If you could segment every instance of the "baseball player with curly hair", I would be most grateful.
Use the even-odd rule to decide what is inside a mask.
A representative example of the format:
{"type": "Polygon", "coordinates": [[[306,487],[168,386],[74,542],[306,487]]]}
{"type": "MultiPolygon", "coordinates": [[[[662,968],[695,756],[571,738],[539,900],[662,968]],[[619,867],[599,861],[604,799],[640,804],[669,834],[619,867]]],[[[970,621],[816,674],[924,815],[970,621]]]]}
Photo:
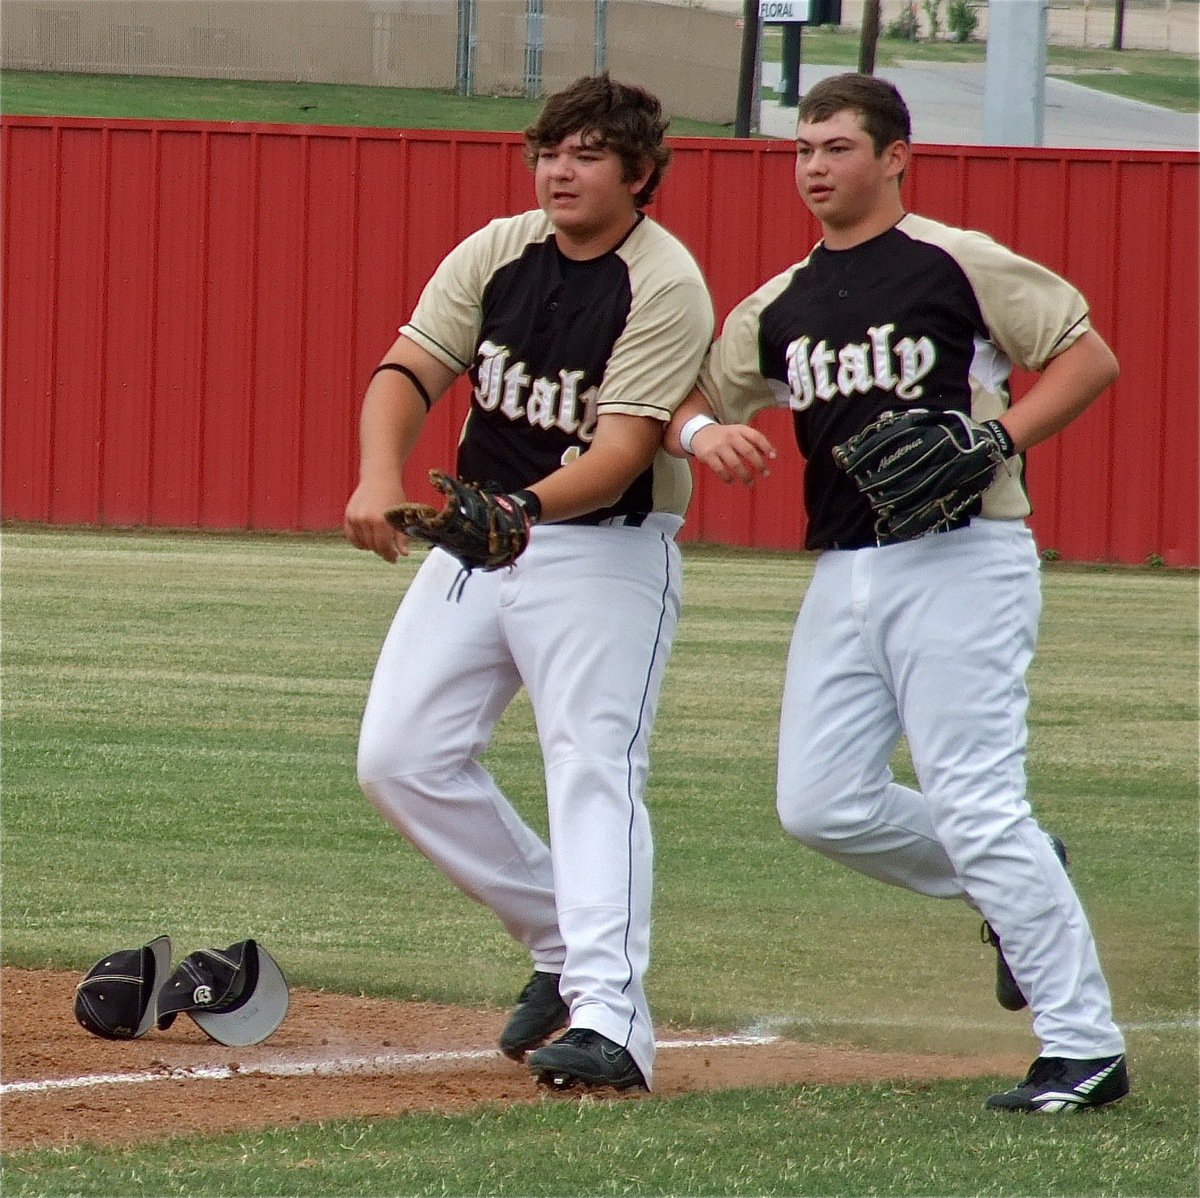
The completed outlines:
{"type": "Polygon", "coordinates": [[[774,447],[746,421],[767,405],[790,407],[805,468],[806,548],[819,554],[792,636],[781,714],[776,804],[785,829],[803,843],[867,876],[932,897],[964,899],[981,913],[997,950],[998,996],[1009,1007],[1031,1006],[1040,1054],[1019,1086],[987,1099],[993,1110],[1057,1112],[1110,1103],[1129,1092],[1123,1045],[1089,925],[1065,867],[1065,851],[1037,825],[1026,796],[1026,672],[1034,652],[1040,608],[1039,558],[1029,529],[1023,453],[1078,417],[1117,376],[1117,361],[1090,324],[1085,300],[1071,284],[981,235],[904,212],[899,186],[910,160],[910,116],[890,82],[846,73],[818,83],[800,100],[795,178],[800,195],[821,224],[823,237],[808,256],[759,288],[731,311],[702,371],[699,388],[676,413],[665,443],[673,452],[692,453],[726,481],[751,482],[768,471],[774,447]],[[920,471],[971,454],[988,463],[981,488],[964,496],[937,496],[937,521],[908,506],[911,494],[932,486],[920,471]],[[901,735],[907,738],[920,790],[897,783],[889,765],[901,735]],[[884,412],[933,413],[881,421],[892,441],[880,456],[862,455],[863,440],[884,412]],[[1021,401],[1010,406],[1007,381],[1013,363],[1040,374],[1021,401]],[[908,472],[908,488],[891,488],[873,507],[871,490],[880,475],[908,472]]]}
{"type": "Polygon", "coordinates": [[[457,475],[523,511],[532,532],[510,568],[465,571],[445,548],[432,548],[405,595],[381,651],[362,721],[358,760],[359,783],[379,812],[469,896],[486,905],[531,956],[534,971],[499,1039],[503,1053],[526,1064],[544,1084],[650,1088],[655,1040],[643,984],[648,963],[653,849],[645,801],[650,735],[681,602],[681,561],[676,541],[692,488],[688,465],[661,448],[666,422],[692,388],[713,332],[713,309],[704,280],[687,248],[644,213],[667,167],[666,121],[654,95],[604,76],[585,77],[550,98],[524,137],[539,208],[489,224],[462,241],[439,265],[368,386],[361,415],[361,479],[345,510],[345,532],[353,544],[390,561],[408,553],[408,536],[386,517],[406,501],[401,473],[433,403],[465,372],[472,397],[459,443],[457,475]],[[531,700],[543,757],[550,845],[525,823],[480,761],[500,716],[523,685],[531,700]]]}

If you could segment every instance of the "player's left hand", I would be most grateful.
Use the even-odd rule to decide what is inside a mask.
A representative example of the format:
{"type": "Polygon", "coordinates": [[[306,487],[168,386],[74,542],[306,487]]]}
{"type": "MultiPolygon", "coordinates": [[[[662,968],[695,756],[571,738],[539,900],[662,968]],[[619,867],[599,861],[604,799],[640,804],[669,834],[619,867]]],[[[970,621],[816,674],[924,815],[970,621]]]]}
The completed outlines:
{"type": "Polygon", "coordinates": [[[441,509],[419,503],[405,503],[389,509],[385,514],[389,523],[407,536],[422,539],[453,554],[468,571],[478,568],[489,571],[512,565],[528,545],[531,529],[540,514],[540,504],[536,495],[528,491],[509,494],[492,491],[432,469],[429,475],[431,483],[447,497],[441,509]]]}
{"type": "Polygon", "coordinates": [[[959,522],[979,512],[982,496],[1013,449],[1013,441],[998,419],[980,423],[960,411],[914,408],[887,412],[831,451],[834,460],[866,497],[876,515],[876,532],[880,545],[908,540],[957,527],[959,522]]]}
{"type": "Polygon", "coordinates": [[[693,455],[711,469],[726,483],[740,482],[751,487],[758,479],[770,476],[770,463],[777,455],[773,444],[761,431],[751,426],[742,424],[729,425],[711,424],[698,430],[692,440],[693,455]]]}

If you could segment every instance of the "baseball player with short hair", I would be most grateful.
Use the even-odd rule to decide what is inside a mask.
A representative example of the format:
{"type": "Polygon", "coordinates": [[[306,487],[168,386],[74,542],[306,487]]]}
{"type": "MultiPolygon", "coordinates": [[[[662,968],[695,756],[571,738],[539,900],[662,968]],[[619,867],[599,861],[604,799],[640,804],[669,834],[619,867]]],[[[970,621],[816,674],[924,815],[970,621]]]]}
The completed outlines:
{"type": "Polygon", "coordinates": [[[407,591],[383,646],[363,716],[358,759],[359,782],[380,813],[466,893],[490,908],[532,956],[534,972],[500,1038],[501,1051],[518,1060],[570,1023],[565,1036],[529,1055],[528,1066],[546,1084],[650,1088],[655,1040],[642,980],[648,964],[653,849],[645,798],[651,731],[681,602],[681,560],[675,540],[692,490],[689,468],[661,448],[666,422],[691,389],[714,329],[712,303],[697,264],[681,242],[644,214],[669,160],[662,107],[652,94],[603,75],[581,79],[549,99],[525,138],[539,209],[493,221],[453,249],[436,270],[368,387],[361,416],[361,479],[346,508],[345,531],[352,543],[391,561],[408,552],[408,539],[384,515],[405,500],[402,471],[432,404],[465,372],[473,391],[458,450],[457,474],[522,506],[535,527],[512,568],[466,573],[444,549],[432,549],[407,591]],[[543,758],[550,831],[549,847],[521,818],[479,761],[502,713],[523,685],[531,698],[543,758]]]}
{"type": "MultiPolygon", "coordinates": [[[[1023,453],[1075,419],[1117,377],[1117,360],[1090,325],[1085,300],[1071,284],[986,237],[904,212],[899,186],[910,160],[910,119],[902,98],[890,82],[847,73],[816,84],[800,103],[795,178],[802,199],[822,224],[823,237],[806,258],[766,283],[731,311],[702,371],[698,390],[677,412],[665,442],[673,452],[691,452],[726,481],[750,482],[767,471],[774,450],[764,435],[743,422],[770,404],[790,407],[805,467],[806,547],[820,554],[793,632],[781,714],[777,802],[782,825],[802,842],[870,877],[934,897],[964,899],[980,911],[1003,951],[997,965],[1028,999],[1042,1051],[1021,1084],[986,1101],[995,1110],[1055,1112],[1109,1103],[1129,1092],[1124,1049],[1091,931],[1056,844],[1037,825],[1026,797],[1026,672],[1034,651],[1040,608],[1039,558],[1030,532],[1023,453]],[[885,412],[915,408],[945,413],[946,440],[967,438],[993,455],[978,499],[929,535],[896,540],[898,508],[875,509],[835,455],[885,412]],[[901,735],[907,736],[920,791],[896,783],[889,764],[901,735]],[[1013,363],[1041,374],[1022,400],[1010,408],[1007,380],[1013,363]]],[[[882,467],[900,470],[910,446],[902,446],[882,467]]]]}

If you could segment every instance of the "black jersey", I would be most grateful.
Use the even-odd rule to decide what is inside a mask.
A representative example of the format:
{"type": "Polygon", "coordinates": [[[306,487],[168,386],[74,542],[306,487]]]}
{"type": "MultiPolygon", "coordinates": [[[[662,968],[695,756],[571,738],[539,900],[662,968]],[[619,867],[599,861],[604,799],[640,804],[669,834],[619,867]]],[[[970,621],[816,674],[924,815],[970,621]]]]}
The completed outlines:
{"type": "MultiPolygon", "coordinates": [[[[808,522],[807,549],[874,545],[874,517],[865,498],[832,459],[831,449],[887,410],[909,406],[961,411],[980,421],[999,417],[1009,405],[1008,380],[1013,363],[1035,371],[1089,329],[1086,302],[1075,288],[1045,268],[1019,256],[981,233],[958,229],[909,214],[882,235],[848,250],[832,251],[820,243],[806,259],[766,283],[731,312],[702,372],[700,385],[722,420],[743,422],[769,404],[792,409],[797,442],[806,459],[804,491],[808,522]]],[[[1030,511],[1021,458],[1011,460],[983,498],[983,517],[1023,519],[1030,511]]]]}
{"type": "MultiPolygon", "coordinates": [[[[649,417],[666,423],[691,388],[713,332],[713,308],[699,267],[681,242],[644,216],[616,249],[584,263],[568,259],[558,250],[551,221],[540,210],[494,221],[465,240],[446,257],[425,288],[411,319],[400,331],[452,369],[467,372],[473,387],[471,406],[461,436],[457,468],[461,477],[513,491],[531,485],[588,450],[600,415],[607,412],[649,417]]],[[[581,519],[587,523],[615,515],[662,511],[684,515],[692,481],[687,464],[660,451],[651,467],[637,479],[616,504],[581,519]]]]}

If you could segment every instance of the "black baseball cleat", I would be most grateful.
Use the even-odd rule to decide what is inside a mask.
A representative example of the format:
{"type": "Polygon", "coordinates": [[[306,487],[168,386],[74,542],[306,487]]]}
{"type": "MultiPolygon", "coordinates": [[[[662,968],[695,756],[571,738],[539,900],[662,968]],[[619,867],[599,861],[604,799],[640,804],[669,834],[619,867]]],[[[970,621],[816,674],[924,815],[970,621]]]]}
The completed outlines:
{"type": "Polygon", "coordinates": [[[568,1090],[578,1085],[589,1087],[609,1087],[620,1090],[636,1087],[647,1090],[643,1075],[627,1050],[594,1030],[583,1028],[571,1028],[557,1041],[530,1054],[526,1062],[541,1084],[556,1090],[568,1090]]]}
{"type": "MultiPolygon", "coordinates": [[[[1010,1011],[1018,1011],[1028,1006],[1028,1000],[1021,990],[1005,959],[999,939],[989,923],[985,921],[981,928],[981,941],[995,948],[997,956],[995,991],[997,1000],[1002,1007],[1010,1011]]],[[[1061,839],[1053,835],[1047,835],[1054,850],[1065,869],[1068,864],[1067,850],[1061,839]]]]}
{"type": "Polygon", "coordinates": [[[536,971],[521,992],[508,1022],[499,1039],[499,1047],[504,1055],[516,1061],[521,1061],[527,1051],[541,1045],[555,1032],[568,1025],[569,1009],[559,994],[560,974],[536,971]]]}
{"type": "Polygon", "coordinates": [[[1033,1063],[1024,1081],[1014,1089],[993,1095],[986,1100],[986,1108],[1019,1112],[1064,1113],[1102,1106],[1126,1097],[1130,1088],[1124,1054],[1118,1056],[1081,1060],[1040,1056],[1033,1063]]]}

